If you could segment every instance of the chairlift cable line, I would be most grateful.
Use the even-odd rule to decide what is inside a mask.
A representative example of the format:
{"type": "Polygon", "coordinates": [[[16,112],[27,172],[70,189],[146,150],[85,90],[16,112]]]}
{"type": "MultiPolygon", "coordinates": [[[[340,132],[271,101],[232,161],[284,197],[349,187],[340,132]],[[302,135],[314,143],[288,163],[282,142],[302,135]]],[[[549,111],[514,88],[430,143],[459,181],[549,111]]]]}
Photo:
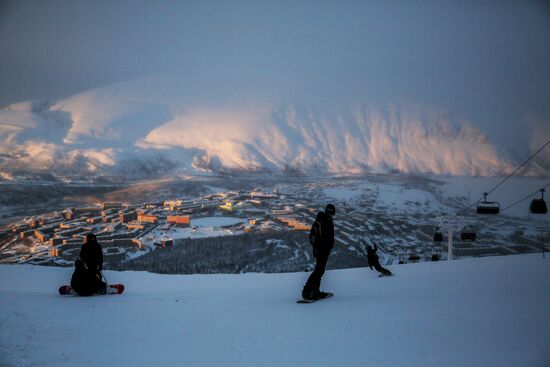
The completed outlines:
{"type": "Polygon", "coordinates": [[[507,180],[511,177],[520,169],[524,166],[534,157],[548,145],[550,144],[550,140],[548,140],[542,147],[533,154],[523,163],[519,166],[511,173],[504,179],[491,190],[486,194],[488,194],[492,193],[494,191],[507,180]]]}
{"type": "Polygon", "coordinates": [[[549,183],[543,187],[542,188],[527,196],[508,206],[501,211],[504,211],[530,198],[534,195],[535,195],[542,190],[546,189],[549,185],[550,187],[550,183],[549,183]]]}
{"type": "MultiPolygon", "coordinates": [[[[550,182],[544,186],[530,194],[511,204],[506,207],[499,212],[501,213],[511,208],[528,199],[550,186],[550,182]]],[[[480,224],[488,220],[489,218],[490,217],[486,217],[482,219],[467,225],[463,229],[467,227],[473,228],[477,233],[477,229],[480,224]]]]}
{"type": "MultiPolygon", "coordinates": [[[[545,189],[550,186],[550,182],[544,186],[536,191],[528,195],[508,206],[500,211],[501,213],[524,201],[530,198],[535,195],[542,190],[545,189]]],[[[476,226],[489,219],[489,217],[486,217],[474,223],[473,222],[472,226],[476,226]]]]}
{"type": "MultiPolygon", "coordinates": [[[[493,192],[499,187],[506,181],[510,178],[519,170],[524,166],[541,151],[547,146],[550,144],[550,140],[548,140],[545,144],[534,153],[524,162],[519,166],[499,183],[489,191],[487,192],[487,196],[493,192]]],[[[480,202],[481,198],[459,211],[457,215],[459,215],[476,204],[480,202]]],[[[484,197],[486,197],[485,194],[484,197]]]]}
{"type": "MultiPolygon", "coordinates": [[[[542,190],[549,186],[550,186],[550,183],[549,183],[540,189],[528,195],[512,204],[501,210],[501,213],[524,201],[530,198],[534,195],[535,195],[542,190]]],[[[474,223],[473,222],[472,226],[476,226],[479,224],[480,224],[489,219],[489,217],[486,217],[474,223]]]]}

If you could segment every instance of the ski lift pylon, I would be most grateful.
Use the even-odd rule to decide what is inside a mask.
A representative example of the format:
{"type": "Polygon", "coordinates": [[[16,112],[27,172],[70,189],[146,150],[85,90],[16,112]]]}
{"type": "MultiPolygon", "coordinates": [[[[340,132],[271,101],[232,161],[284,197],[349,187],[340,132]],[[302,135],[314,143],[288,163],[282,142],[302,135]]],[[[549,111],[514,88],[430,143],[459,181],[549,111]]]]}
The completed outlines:
{"type": "Polygon", "coordinates": [[[546,203],[544,199],[544,195],[545,189],[540,190],[541,194],[541,198],[536,198],[532,199],[530,206],[530,209],[531,213],[536,214],[546,214],[547,212],[547,207],[546,203]]]}
{"type": "Polygon", "coordinates": [[[500,211],[500,204],[497,202],[491,202],[487,201],[487,197],[488,193],[484,191],[483,195],[484,197],[483,201],[478,203],[477,206],[477,213],[480,214],[498,214],[500,211]]]}

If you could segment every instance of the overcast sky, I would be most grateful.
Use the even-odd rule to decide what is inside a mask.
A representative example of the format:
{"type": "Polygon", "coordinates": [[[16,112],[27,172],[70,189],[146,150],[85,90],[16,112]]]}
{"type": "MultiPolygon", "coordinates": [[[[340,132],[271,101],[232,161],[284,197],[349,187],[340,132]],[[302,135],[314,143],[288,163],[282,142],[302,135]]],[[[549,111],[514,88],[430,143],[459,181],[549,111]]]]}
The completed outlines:
{"type": "Polygon", "coordinates": [[[222,85],[227,92],[273,95],[290,101],[339,100],[349,102],[412,102],[446,110],[463,117],[495,135],[504,134],[499,127],[518,128],[530,117],[550,124],[550,6],[548,1],[454,1],[324,1],[229,1],[217,3],[202,1],[0,1],[0,106],[29,99],[59,98],[101,85],[162,73],[177,73],[202,86],[210,86],[213,90],[222,85]]]}

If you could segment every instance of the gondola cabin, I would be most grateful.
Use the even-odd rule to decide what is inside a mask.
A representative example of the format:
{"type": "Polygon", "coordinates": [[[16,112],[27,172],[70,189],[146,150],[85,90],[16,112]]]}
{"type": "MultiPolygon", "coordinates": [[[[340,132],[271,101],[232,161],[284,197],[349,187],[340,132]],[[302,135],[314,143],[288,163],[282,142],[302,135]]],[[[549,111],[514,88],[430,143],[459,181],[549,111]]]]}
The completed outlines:
{"type": "Polygon", "coordinates": [[[464,228],[461,233],[461,239],[464,241],[475,241],[476,239],[476,231],[471,228],[464,228]]]}
{"type": "Polygon", "coordinates": [[[486,200],[488,193],[483,193],[484,197],[483,201],[478,203],[477,206],[477,213],[480,214],[498,214],[500,211],[500,204],[497,202],[490,202],[486,200]]]}
{"type": "Polygon", "coordinates": [[[541,198],[536,198],[532,199],[530,206],[530,209],[531,213],[536,214],[546,214],[547,212],[547,205],[544,199],[544,189],[541,190],[542,195],[541,198]]]}

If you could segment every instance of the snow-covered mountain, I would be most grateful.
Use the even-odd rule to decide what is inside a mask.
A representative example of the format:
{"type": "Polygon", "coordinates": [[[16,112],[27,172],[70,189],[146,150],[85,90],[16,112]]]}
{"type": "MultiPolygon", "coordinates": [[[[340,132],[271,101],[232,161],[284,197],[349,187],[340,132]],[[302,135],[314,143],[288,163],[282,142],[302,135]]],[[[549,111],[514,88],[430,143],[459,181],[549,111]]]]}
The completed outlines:
{"type": "MultiPolygon", "coordinates": [[[[84,92],[59,101],[38,101],[13,104],[0,111],[0,178],[7,179],[37,175],[114,175],[135,178],[157,177],[172,172],[255,171],[281,173],[357,174],[367,172],[382,172],[429,173],[459,175],[498,175],[510,171],[518,160],[503,147],[498,147],[471,123],[435,109],[407,104],[386,105],[362,103],[293,104],[280,102],[253,101],[241,102],[239,98],[215,104],[196,98],[181,85],[166,78],[157,77],[116,84],[84,92]]],[[[550,153],[544,151],[528,172],[533,175],[548,175],[550,171],[550,153]]],[[[533,125],[530,151],[523,152],[525,157],[540,146],[546,127],[533,125]]]]}
{"type": "Polygon", "coordinates": [[[69,281],[72,269],[22,265],[0,266],[0,364],[8,366],[261,366],[445,366],[546,366],[550,360],[548,341],[550,297],[549,289],[550,267],[540,254],[531,254],[393,266],[396,277],[380,278],[368,268],[328,271],[323,278],[323,288],[334,292],[336,297],[309,305],[295,304],[308,273],[216,275],[161,275],[143,272],[105,272],[108,280],[126,284],[125,294],[114,296],[73,297],[57,295],[58,286],[69,281]]]}

